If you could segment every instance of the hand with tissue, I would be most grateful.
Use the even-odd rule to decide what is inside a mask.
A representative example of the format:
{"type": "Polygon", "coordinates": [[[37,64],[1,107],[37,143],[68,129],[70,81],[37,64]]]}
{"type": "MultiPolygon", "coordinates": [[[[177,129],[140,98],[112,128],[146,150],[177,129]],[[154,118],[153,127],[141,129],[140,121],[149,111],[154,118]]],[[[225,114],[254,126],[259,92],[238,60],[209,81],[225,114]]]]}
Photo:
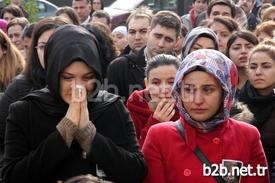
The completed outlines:
{"type": "Polygon", "coordinates": [[[80,84],[76,84],[74,81],[71,87],[71,102],[70,102],[68,110],[65,117],[69,119],[79,128],[83,128],[88,125],[89,119],[89,114],[87,106],[87,92],[85,86],[84,86],[80,84]]]}

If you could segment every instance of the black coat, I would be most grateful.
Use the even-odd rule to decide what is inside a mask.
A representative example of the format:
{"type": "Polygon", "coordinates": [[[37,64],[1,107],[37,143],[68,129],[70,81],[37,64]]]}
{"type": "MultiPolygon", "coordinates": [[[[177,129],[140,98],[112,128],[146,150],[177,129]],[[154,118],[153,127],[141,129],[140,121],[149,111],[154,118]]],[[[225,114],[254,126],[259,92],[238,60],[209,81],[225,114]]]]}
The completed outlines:
{"type": "Polygon", "coordinates": [[[258,129],[261,135],[261,141],[263,145],[267,159],[269,167],[269,171],[273,170],[272,169],[273,162],[275,162],[275,140],[274,142],[275,136],[275,94],[273,93],[267,96],[263,96],[259,95],[256,89],[251,85],[249,81],[248,80],[240,92],[239,96],[239,100],[247,105],[250,110],[254,115],[255,119],[254,126],[256,126],[258,129]]]}
{"type": "Polygon", "coordinates": [[[112,62],[110,64],[107,71],[107,78],[108,83],[107,88],[106,88],[108,92],[120,95],[125,102],[128,98],[131,93],[135,90],[139,90],[144,89],[145,85],[144,86],[145,70],[146,63],[144,55],[144,48],[140,50],[138,54],[130,53],[132,54],[122,56],[116,59],[112,62]]]}
{"type": "Polygon", "coordinates": [[[33,97],[27,97],[26,100],[13,103],[10,107],[10,112],[7,121],[7,135],[5,140],[6,146],[4,160],[4,168],[2,173],[6,183],[31,182],[50,183],[59,180],[65,180],[73,176],[84,174],[90,174],[97,175],[96,166],[103,170],[109,179],[115,182],[126,182],[133,183],[142,181],[146,174],[146,166],[142,155],[139,149],[133,124],[131,119],[121,100],[117,96],[101,91],[96,98],[98,102],[89,103],[90,119],[96,127],[97,132],[91,146],[90,153],[86,160],[82,156],[82,151],[79,145],[74,140],[70,148],[68,147],[58,131],[57,132],[56,126],[65,115],[57,115],[46,113],[38,101],[33,97]]]}
{"type": "Polygon", "coordinates": [[[35,88],[26,80],[24,78],[22,75],[20,75],[16,77],[16,78],[8,87],[5,92],[0,99],[0,174],[1,174],[3,166],[3,160],[4,146],[4,142],[6,123],[6,119],[8,115],[9,105],[14,102],[17,101],[22,98],[32,90],[35,88]]]}
{"type": "Polygon", "coordinates": [[[4,139],[5,133],[6,119],[8,115],[9,105],[17,101],[27,95],[31,91],[35,89],[33,85],[25,79],[24,80],[24,76],[20,75],[18,76],[17,76],[15,80],[13,80],[11,84],[8,87],[3,95],[0,100],[0,148],[1,150],[4,149],[4,139]]]}

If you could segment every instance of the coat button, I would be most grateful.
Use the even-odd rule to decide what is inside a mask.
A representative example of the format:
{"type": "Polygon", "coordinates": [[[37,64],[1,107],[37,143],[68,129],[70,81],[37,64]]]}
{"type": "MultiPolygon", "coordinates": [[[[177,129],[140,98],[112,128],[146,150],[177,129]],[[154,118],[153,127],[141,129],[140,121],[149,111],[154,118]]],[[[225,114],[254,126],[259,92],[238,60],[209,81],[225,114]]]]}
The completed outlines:
{"type": "Polygon", "coordinates": [[[191,170],[189,169],[185,169],[184,172],[184,176],[190,176],[191,174],[191,170]]]}
{"type": "Polygon", "coordinates": [[[212,142],[217,145],[220,144],[221,141],[220,138],[214,137],[216,138],[213,138],[212,142]]]}

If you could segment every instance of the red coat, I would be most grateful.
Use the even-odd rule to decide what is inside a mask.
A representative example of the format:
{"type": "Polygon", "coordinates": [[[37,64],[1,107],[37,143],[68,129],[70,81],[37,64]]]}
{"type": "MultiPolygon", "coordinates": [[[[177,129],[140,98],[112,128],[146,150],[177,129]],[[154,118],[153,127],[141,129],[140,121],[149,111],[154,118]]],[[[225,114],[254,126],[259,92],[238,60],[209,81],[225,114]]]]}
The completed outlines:
{"type": "MultiPolygon", "coordinates": [[[[149,94],[148,95],[148,90],[144,89],[145,90],[134,91],[129,98],[127,102],[127,106],[130,114],[134,123],[137,135],[138,140],[141,148],[143,144],[148,131],[151,126],[161,122],[154,118],[153,117],[153,113],[149,108],[147,99],[149,94]]],[[[177,109],[176,112],[174,116],[172,117],[171,121],[175,121],[179,119],[179,114],[177,109]]]]}
{"type": "MultiPolygon", "coordinates": [[[[207,133],[201,133],[186,123],[182,122],[186,132],[187,141],[183,140],[183,139],[176,128],[174,123],[169,122],[156,125],[150,128],[142,149],[146,161],[148,166],[148,174],[145,183],[216,183],[216,180],[210,176],[203,176],[203,166],[201,161],[195,155],[192,150],[197,145],[205,155],[211,163],[220,164],[225,159],[242,161],[245,167],[251,165],[255,171],[257,165],[266,167],[267,163],[261,142],[259,133],[256,128],[249,124],[237,121],[233,119],[229,119],[228,121],[218,126],[214,131],[207,133]]],[[[241,183],[268,183],[268,172],[265,170],[265,176],[251,176],[241,177],[241,183]]]]}

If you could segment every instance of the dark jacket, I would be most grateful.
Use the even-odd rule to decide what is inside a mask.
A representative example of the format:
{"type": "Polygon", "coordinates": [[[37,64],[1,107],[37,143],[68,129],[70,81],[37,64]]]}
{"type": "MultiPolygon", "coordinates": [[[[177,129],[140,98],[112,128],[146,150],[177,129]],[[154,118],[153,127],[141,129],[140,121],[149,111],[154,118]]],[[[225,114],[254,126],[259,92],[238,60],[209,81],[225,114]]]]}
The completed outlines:
{"type": "Polygon", "coordinates": [[[135,90],[140,90],[144,88],[145,87],[144,82],[145,75],[145,71],[144,69],[146,65],[146,63],[144,55],[144,48],[140,50],[138,54],[130,53],[132,54],[126,55],[125,55],[116,59],[109,65],[107,73],[108,84],[108,88],[106,88],[108,92],[120,95],[123,99],[126,102],[128,98],[131,93],[135,90]]]}
{"type": "Polygon", "coordinates": [[[39,101],[34,98],[30,97],[26,100],[17,102],[11,105],[10,110],[10,114],[7,120],[7,129],[5,159],[4,157],[5,166],[3,171],[4,179],[10,177],[4,181],[8,183],[29,182],[43,182],[47,183],[54,182],[58,180],[65,180],[73,176],[83,174],[90,174],[97,175],[96,164],[105,172],[108,178],[116,182],[141,182],[146,174],[146,167],[136,139],[136,136],[133,124],[129,114],[122,103],[117,96],[104,92],[100,92],[97,98],[99,102],[91,103],[90,112],[90,119],[96,127],[97,131],[91,147],[90,153],[87,159],[83,159],[81,155],[82,151],[79,145],[74,140],[70,149],[68,147],[58,131],[57,132],[56,126],[65,115],[46,114],[39,101]]]}
{"type": "Polygon", "coordinates": [[[20,75],[16,77],[16,78],[8,87],[5,92],[0,99],[0,175],[1,173],[3,164],[2,160],[3,162],[4,146],[5,130],[6,126],[6,119],[8,115],[9,105],[14,102],[17,101],[22,98],[32,90],[34,89],[30,83],[26,80],[24,78],[22,75],[20,75]]]}
{"type": "Polygon", "coordinates": [[[272,139],[275,139],[275,122],[274,124],[275,116],[275,96],[272,92],[269,96],[263,96],[259,95],[255,88],[251,85],[249,81],[248,80],[242,89],[239,95],[239,100],[243,102],[248,106],[249,110],[253,113],[255,118],[255,122],[254,124],[258,129],[261,135],[261,139],[266,155],[269,166],[269,170],[271,171],[272,169],[272,165],[275,160],[275,141],[272,139]]]}
{"type": "Polygon", "coordinates": [[[8,113],[9,105],[14,102],[17,101],[22,98],[26,95],[32,90],[34,89],[32,85],[26,80],[25,80],[23,75],[20,75],[16,77],[16,79],[12,81],[12,82],[8,87],[3,95],[0,100],[0,148],[2,151],[4,144],[5,129],[6,123],[6,119],[8,115],[8,113]]]}
{"type": "Polygon", "coordinates": [[[130,54],[132,50],[131,49],[129,45],[127,45],[122,51],[119,56],[121,57],[122,56],[130,54]]]}
{"type": "Polygon", "coordinates": [[[9,115],[7,119],[5,143],[4,166],[2,173],[5,183],[32,182],[54,183],[58,180],[65,180],[71,177],[82,174],[91,174],[99,176],[104,175],[97,170],[103,170],[106,175],[106,179],[116,182],[141,182],[146,175],[146,166],[137,142],[134,127],[128,112],[120,100],[118,96],[110,94],[105,91],[97,91],[101,86],[100,80],[102,82],[100,57],[95,37],[82,27],[73,25],[66,25],[58,28],[48,41],[45,48],[44,56],[46,71],[47,88],[35,91],[26,96],[23,100],[12,104],[9,111],[9,115]],[[97,82],[92,84],[94,89],[87,97],[87,106],[89,113],[89,120],[96,127],[95,137],[90,139],[90,149],[87,155],[83,156],[82,149],[75,139],[69,147],[60,132],[56,127],[66,114],[69,106],[63,99],[60,93],[60,73],[75,61],[84,62],[91,70],[95,76],[97,82]]]}

